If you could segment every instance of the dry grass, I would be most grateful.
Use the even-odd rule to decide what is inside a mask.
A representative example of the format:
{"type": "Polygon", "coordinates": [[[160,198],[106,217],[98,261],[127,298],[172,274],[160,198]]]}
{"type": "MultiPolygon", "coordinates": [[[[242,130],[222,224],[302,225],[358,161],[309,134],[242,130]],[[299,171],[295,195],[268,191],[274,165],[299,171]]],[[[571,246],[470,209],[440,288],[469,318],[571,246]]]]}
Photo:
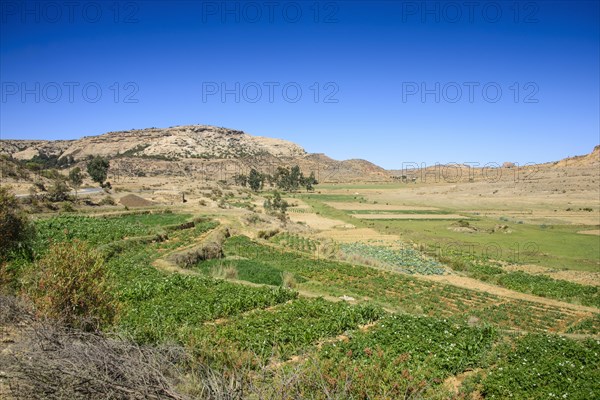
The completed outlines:
{"type": "Polygon", "coordinates": [[[283,271],[285,272],[282,272],[282,286],[288,288],[293,289],[297,286],[297,282],[295,277],[294,274],[287,271],[283,271]]]}
{"type": "Polygon", "coordinates": [[[119,337],[71,329],[48,321],[35,320],[26,308],[13,297],[0,297],[0,321],[4,330],[11,328],[14,333],[11,345],[0,353],[0,377],[6,380],[7,398],[20,399],[187,399],[176,391],[179,364],[184,356],[183,349],[176,347],[153,348],[139,345],[119,337]]]}
{"type": "Polygon", "coordinates": [[[238,271],[235,266],[228,264],[219,264],[212,267],[210,273],[212,277],[223,279],[238,279],[238,271]]]}

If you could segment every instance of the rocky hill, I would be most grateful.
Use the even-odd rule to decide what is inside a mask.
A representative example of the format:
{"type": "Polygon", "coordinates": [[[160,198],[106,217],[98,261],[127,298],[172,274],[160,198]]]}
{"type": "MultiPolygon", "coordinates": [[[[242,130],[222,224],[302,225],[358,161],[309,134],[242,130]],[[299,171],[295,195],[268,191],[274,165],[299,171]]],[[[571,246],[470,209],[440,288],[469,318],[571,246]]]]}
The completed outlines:
{"type": "Polygon", "coordinates": [[[18,160],[30,160],[36,156],[66,158],[73,158],[76,163],[92,156],[99,155],[112,159],[111,165],[123,175],[138,176],[144,175],[185,176],[202,176],[227,179],[236,173],[245,173],[251,168],[256,168],[265,172],[270,172],[280,165],[299,165],[305,173],[315,172],[318,179],[323,182],[358,181],[386,181],[391,179],[387,171],[365,160],[336,161],[322,154],[308,154],[301,146],[285,140],[249,135],[242,131],[210,126],[195,125],[191,126],[179,126],[162,129],[158,128],[112,132],[97,136],[84,137],[77,140],[44,141],[36,140],[0,140],[0,154],[4,154],[18,160]]]}
{"type": "Polygon", "coordinates": [[[6,140],[0,142],[0,153],[9,154],[18,159],[30,159],[36,155],[59,155],[63,157],[72,156],[76,160],[84,159],[89,156],[100,155],[107,157],[127,156],[138,157],[149,157],[173,159],[189,158],[226,159],[269,154],[279,157],[291,157],[302,156],[307,153],[299,146],[289,141],[248,135],[241,131],[209,126],[179,126],[165,129],[153,128],[138,130],[111,132],[102,135],[85,137],[78,140],[58,141],[6,140]]]}
{"type": "Polygon", "coordinates": [[[600,168],[600,145],[597,145],[590,154],[566,158],[562,160],[553,163],[549,163],[553,167],[593,167],[600,168]]]}

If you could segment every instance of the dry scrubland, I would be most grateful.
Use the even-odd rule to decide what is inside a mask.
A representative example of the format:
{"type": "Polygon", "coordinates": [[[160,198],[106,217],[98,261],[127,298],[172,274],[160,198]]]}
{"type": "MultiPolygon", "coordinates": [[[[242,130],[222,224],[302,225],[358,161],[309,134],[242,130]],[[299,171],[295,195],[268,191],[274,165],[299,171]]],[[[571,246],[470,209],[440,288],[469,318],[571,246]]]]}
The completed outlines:
{"type": "MultiPolygon", "coordinates": [[[[538,167],[517,182],[510,167],[498,182],[478,178],[456,182],[431,181],[372,183],[320,183],[313,192],[288,192],[282,197],[290,204],[284,216],[264,209],[263,202],[273,195],[269,187],[258,193],[226,182],[207,182],[183,176],[109,178],[114,185],[110,193],[84,194],[69,208],[35,210],[29,199],[23,199],[36,230],[32,255],[16,253],[2,263],[0,309],[0,393],[2,398],[343,399],[456,399],[553,398],[590,399],[600,397],[600,170],[589,159],[577,158],[538,167]],[[63,285],[73,264],[83,269],[76,286],[63,285]],[[61,323],[43,316],[63,318],[61,323]]],[[[31,182],[11,182],[14,191],[26,195],[31,182]]]]}

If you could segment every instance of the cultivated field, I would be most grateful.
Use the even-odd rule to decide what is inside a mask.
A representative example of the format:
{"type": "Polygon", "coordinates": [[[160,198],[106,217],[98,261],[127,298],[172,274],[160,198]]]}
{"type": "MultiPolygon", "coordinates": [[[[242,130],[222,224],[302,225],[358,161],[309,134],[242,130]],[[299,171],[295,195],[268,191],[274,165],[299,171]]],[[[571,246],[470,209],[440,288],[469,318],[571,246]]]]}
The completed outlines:
{"type": "MultiPolygon", "coordinates": [[[[81,205],[71,212],[35,214],[36,252],[42,255],[58,243],[88,243],[102,257],[118,307],[103,329],[118,332],[139,345],[176,346],[189,357],[176,379],[167,379],[170,392],[191,398],[211,398],[207,393],[220,393],[221,398],[423,399],[566,398],[590,399],[600,397],[600,243],[598,236],[600,209],[594,190],[580,194],[577,202],[559,194],[552,202],[534,193],[529,200],[519,196],[496,199],[490,186],[483,196],[472,196],[473,187],[399,184],[317,186],[317,192],[290,192],[284,197],[291,205],[284,217],[271,215],[261,206],[269,192],[255,193],[248,189],[223,183],[197,188],[187,182],[184,202],[166,186],[149,189],[127,183],[114,186],[115,205],[90,207],[81,205]],[[126,196],[129,208],[117,203],[126,196]]],[[[11,328],[2,346],[5,355],[26,354],[33,349],[17,350],[26,336],[11,328]]],[[[12,261],[10,275],[30,294],[27,261],[12,261]]],[[[105,194],[93,194],[88,199],[98,201],[105,194]]],[[[22,364],[18,363],[6,373],[15,373],[22,364]]]]}

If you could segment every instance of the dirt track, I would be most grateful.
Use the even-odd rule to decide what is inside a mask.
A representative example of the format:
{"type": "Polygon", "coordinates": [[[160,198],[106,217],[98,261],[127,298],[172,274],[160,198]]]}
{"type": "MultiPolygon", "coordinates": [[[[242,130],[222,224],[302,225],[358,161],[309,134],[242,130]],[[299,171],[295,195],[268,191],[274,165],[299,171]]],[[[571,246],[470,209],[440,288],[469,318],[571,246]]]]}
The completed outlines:
{"type": "Polygon", "coordinates": [[[552,299],[545,298],[529,294],[518,292],[508,289],[486,283],[472,278],[455,275],[433,275],[429,276],[420,276],[420,278],[436,282],[446,283],[452,285],[472,290],[476,290],[502,297],[528,301],[570,310],[589,313],[599,313],[600,309],[581,305],[574,304],[552,299]]]}

